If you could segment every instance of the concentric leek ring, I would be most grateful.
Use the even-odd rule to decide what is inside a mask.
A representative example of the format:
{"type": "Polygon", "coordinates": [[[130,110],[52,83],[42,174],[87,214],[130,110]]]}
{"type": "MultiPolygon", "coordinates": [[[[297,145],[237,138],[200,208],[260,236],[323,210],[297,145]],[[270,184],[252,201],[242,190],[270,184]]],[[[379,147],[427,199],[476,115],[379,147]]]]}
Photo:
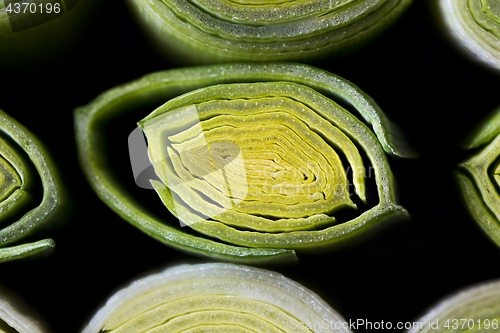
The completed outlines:
{"type": "Polygon", "coordinates": [[[47,66],[47,62],[63,48],[67,49],[80,35],[85,19],[95,0],[0,0],[0,62],[22,67],[31,66],[31,62],[38,63],[42,61],[47,66]]]}
{"type": "Polygon", "coordinates": [[[445,29],[455,44],[465,53],[470,57],[479,62],[500,73],[500,3],[496,0],[438,0],[438,10],[442,22],[445,29]]]}
{"type": "Polygon", "coordinates": [[[500,281],[485,283],[462,290],[448,297],[429,310],[426,314],[416,321],[420,326],[415,325],[412,329],[408,330],[407,333],[417,333],[462,332],[472,333],[487,332],[498,332],[500,328],[500,281]]]}
{"type": "Polygon", "coordinates": [[[42,240],[37,242],[8,247],[4,246],[13,243],[30,234],[42,224],[52,219],[60,204],[60,182],[53,164],[41,142],[21,124],[0,110],[0,227],[0,262],[21,258],[40,252],[55,245],[51,239],[42,240]],[[32,162],[39,174],[43,187],[43,200],[37,207],[30,210],[27,206],[31,201],[30,196],[34,181],[28,167],[29,159],[32,162]],[[29,209],[18,221],[11,221],[14,215],[29,209]],[[5,225],[8,221],[11,225],[5,225]]]}
{"type": "Polygon", "coordinates": [[[293,255],[292,249],[303,249],[343,243],[391,216],[406,215],[406,211],[395,203],[393,178],[383,149],[396,156],[408,156],[409,152],[396,136],[396,130],[372,99],[351,83],[337,76],[309,66],[294,64],[235,64],[172,70],[150,75],[102,94],[93,102],[75,113],[77,141],[80,162],[88,180],[101,199],[124,218],[145,232],[169,245],[195,253],[233,260],[258,260],[293,255]],[[108,167],[106,153],[101,146],[102,134],[98,125],[109,115],[119,116],[147,101],[160,104],[175,96],[141,122],[149,140],[149,152],[157,173],[169,189],[156,181],[155,188],[169,210],[183,222],[198,231],[236,246],[190,235],[166,225],[130,198],[130,194],[120,188],[108,167]],[[379,204],[351,220],[341,224],[333,219],[332,212],[355,206],[347,190],[346,169],[352,170],[356,196],[365,201],[364,170],[373,167],[379,204]],[[372,126],[377,136],[364,124],[329,98],[339,99],[352,106],[372,126]],[[202,139],[186,140],[200,134],[212,144],[215,155],[204,150],[202,139]],[[176,133],[170,148],[163,145],[164,131],[176,133]],[[192,153],[206,159],[187,163],[191,170],[182,167],[192,153]],[[190,110],[194,110],[199,126],[191,127],[190,110]],[[176,195],[186,204],[175,205],[176,195]],[[234,161],[226,169],[224,161],[234,161]],[[174,173],[168,161],[176,164],[174,173]],[[344,156],[349,165],[342,165],[344,156]]]}
{"type": "Polygon", "coordinates": [[[297,283],[275,272],[243,266],[216,263],[189,266],[185,265],[175,267],[158,274],[149,276],[139,280],[115,294],[97,313],[82,333],[96,333],[105,331],[110,333],[143,332],[155,333],[164,332],[260,332],[264,333],[285,332],[350,332],[344,323],[344,319],[315,294],[297,283]]]}
{"type": "Polygon", "coordinates": [[[344,52],[366,42],[395,21],[410,4],[412,0],[335,0],[265,1],[243,0],[234,1],[218,0],[130,0],[130,6],[135,13],[139,21],[159,47],[168,55],[177,54],[182,62],[202,63],[236,61],[266,61],[301,60],[314,58],[328,54],[344,52]]]}
{"type": "Polygon", "coordinates": [[[471,213],[475,219],[487,234],[500,246],[500,197],[499,193],[500,179],[500,108],[495,112],[478,127],[470,141],[467,145],[468,149],[481,147],[478,152],[461,164],[457,174],[463,195],[471,213]]]}

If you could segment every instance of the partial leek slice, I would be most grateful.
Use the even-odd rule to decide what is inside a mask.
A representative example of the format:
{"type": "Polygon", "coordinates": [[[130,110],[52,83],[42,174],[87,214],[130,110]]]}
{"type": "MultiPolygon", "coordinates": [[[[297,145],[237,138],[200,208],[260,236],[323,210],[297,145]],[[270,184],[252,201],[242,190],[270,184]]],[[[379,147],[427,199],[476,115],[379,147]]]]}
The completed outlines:
{"type": "MultiPolygon", "coordinates": [[[[398,135],[397,128],[391,123],[372,99],[350,82],[330,73],[306,65],[278,63],[274,64],[234,64],[171,70],[153,74],[105,92],[89,105],[76,111],[76,135],[80,163],[91,186],[103,201],[125,219],[143,231],[167,244],[192,253],[237,261],[264,260],[289,256],[295,253],[289,249],[313,248],[344,243],[390,217],[407,216],[407,212],[395,202],[393,179],[384,151],[396,156],[411,156],[412,152],[398,135]],[[231,212],[225,218],[227,224],[205,220],[202,224],[180,218],[186,224],[200,232],[227,241],[223,243],[211,239],[194,236],[166,225],[133,200],[133,195],[122,189],[107,164],[108,157],[101,144],[103,134],[99,126],[105,118],[119,116],[145,103],[159,105],[176,96],[139,123],[148,133],[153,162],[163,159],[161,147],[155,144],[160,138],[162,131],[184,126],[184,121],[173,122],[169,115],[171,111],[193,108],[201,110],[204,129],[213,128],[213,138],[227,135],[216,130],[222,121],[234,124],[247,121],[254,130],[244,129],[248,134],[247,147],[264,138],[276,142],[267,157],[278,154],[277,145],[282,147],[281,165],[288,164],[290,170],[281,172],[282,191],[291,191],[292,181],[297,183],[305,195],[269,205],[259,201],[249,205],[245,213],[231,212]],[[378,204],[346,223],[334,225],[334,218],[328,215],[336,207],[355,207],[346,191],[345,170],[348,166],[353,170],[356,193],[361,201],[365,200],[364,180],[366,168],[373,167],[378,204]],[[322,203],[314,204],[314,211],[308,211],[312,199],[308,190],[315,190],[319,195],[323,190],[333,195],[322,203]],[[350,104],[373,128],[375,133],[349,112],[334,102],[330,98],[350,104]],[[274,128],[276,116],[283,122],[275,136],[266,136],[258,131],[274,128]],[[279,213],[280,205],[298,204],[294,212],[283,216],[279,213]],[[326,172],[330,173],[312,186],[305,184],[326,172]],[[343,154],[351,165],[342,166],[337,154],[343,154]],[[291,147],[299,144],[303,145],[296,154],[289,154],[291,147]],[[303,183],[301,171],[308,172],[311,178],[303,183]],[[276,220],[274,224],[264,220],[269,216],[276,220]],[[361,155],[369,161],[366,166],[361,155]],[[252,83],[230,84],[243,81],[252,83]],[[304,168],[296,166],[302,162],[304,168]],[[239,222],[235,215],[242,217],[239,222]]],[[[169,188],[155,182],[156,189],[164,203],[174,216],[178,216],[169,188]]],[[[258,179],[259,170],[255,169],[252,188],[263,188],[258,179]]],[[[227,126],[228,135],[239,135],[237,126],[227,126]]],[[[224,176],[212,178],[212,182],[224,182],[224,176]]],[[[241,181],[236,174],[231,181],[235,184],[241,181]]],[[[276,197],[279,193],[270,191],[268,198],[276,197]]],[[[259,164],[259,157],[255,156],[254,162],[259,164]]],[[[182,133],[177,136],[180,145],[182,133]]],[[[269,164],[269,169],[278,166],[269,164]]]]}
{"type": "Polygon", "coordinates": [[[343,318],[316,294],[295,282],[275,272],[250,267],[227,264],[213,263],[197,265],[183,265],[168,269],[162,273],[149,276],[139,280],[115,294],[97,313],[83,331],[85,333],[111,332],[115,333],[164,332],[304,332],[350,332],[343,318]]]}
{"type": "Polygon", "coordinates": [[[413,328],[407,331],[407,333],[425,333],[458,332],[476,333],[485,332],[498,332],[500,328],[500,281],[493,281],[468,288],[446,298],[433,307],[423,316],[417,321],[413,328]]]}
{"type": "Polygon", "coordinates": [[[55,246],[53,240],[49,239],[42,240],[37,242],[8,247],[4,246],[17,242],[30,234],[40,226],[48,221],[52,220],[60,205],[61,199],[61,185],[53,163],[44,147],[38,139],[23,126],[7,114],[0,110],[0,226],[4,228],[0,230],[0,262],[23,258],[55,246]],[[33,163],[40,176],[43,187],[43,197],[41,203],[35,208],[29,210],[27,206],[30,201],[30,191],[32,190],[33,176],[29,171],[29,159],[33,163]],[[11,221],[14,215],[27,210],[25,214],[16,221],[11,221]],[[6,222],[13,222],[9,225],[5,225],[6,222]]]}
{"type": "Polygon", "coordinates": [[[38,333],[49,332],[49,330],[44,322],[39,319],[36,314],[23,303],[18,296],[3,288],[0,288],[0,333],[38,333]]]}
{"type": "Polygon", "coordinates": [[[461,164],[457,174],[463,195],[471,213],[475,219],[487,234],[500,246],[500,196],[498,191],[500,184],[500,116],[500,108],[499,108],[475,130],[467,145],[468,149],[482,147],[479,151],[461,164]]]}
{"type": "Polygon", "coordinates": [[[238,1],[216,0],[129,0],[130,7],[157,47],[168,56],[177,55],[179,61],[198,64],[205,63],[235,61],[276,61],[313,59],[325,55],[343,53],[364,44],[392,24],[405,10],[413,0],[336,0],[264,1],[244,0],[238,1]]]}
{"type": "Polygon", "coordinates": [[[500,3],[496,0],[437,0],[437,9],[444,28],[447,33],[457,47],[469,57],[495,71],[500,74],[500,3]]]}

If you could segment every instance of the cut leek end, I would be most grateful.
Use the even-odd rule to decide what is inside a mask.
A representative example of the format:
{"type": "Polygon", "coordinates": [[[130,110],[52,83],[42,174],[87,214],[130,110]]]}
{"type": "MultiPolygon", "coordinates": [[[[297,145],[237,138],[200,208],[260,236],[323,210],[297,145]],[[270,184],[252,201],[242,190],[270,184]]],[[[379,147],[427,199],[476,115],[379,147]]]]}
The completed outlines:
{"type": "Polygon", "coordinates": [[[472,216],[477,223],[496,244],[500,246],[500,196],[498,191],[500,183],[499,171],[500,141],[500,109],[497,109],[477,126],[467,140],[465,146],[469,149],[475,149],[474,153],[466,160],[460,164],[455,174],[462,193],[463,200],[472,216]]]}
{"type": "Polygon", "coordinates": [[[500,25],[497,18],[488,17],[484,11],[475,7],[473,11],[469,5],[480,3],[464,0],[440,0],[433,1],[431,5],[432,11],[436,13],[435,17],[442,33],[452,46],[457,50],[465,57],[489,71],[500,75],[500,25]],[[475,17],[478,15],[485,17],[475,17]]]}
{"type": "MultiPolygon", "coordinates": [[[[192,254],[239,262],[296,257],[294,249],[303,250],[346,242],[353,235],[359,235],[386,219],[407,216],[407,212],[395,203],[394,182],[384,149],[389,146],[392,152],[398,152],[397,135],[392,135],[388,120],[373,100],[350,82],[335,75],[307,65],[284,63],[238,63],[169,70],[151,74],[103,93],[87,106],[75,111],[75,127],[77,147],[80,164],[88,181],[101,200],[123,218],[144,232],[167,245],[192,254]],[[138,123],[143,129],[147,129],[147,123],[170,113],[194,105],[208,116],[219,110],[245,110],[259,113],[263,122],[268,122],[273,107],[289,114],[285,119],[283,114],[272,114],[285,122],[293,119],[298,127],[301,123],[314,124],[315,130],[307,136],[315,136],[313,148],[302,150],[310,154],[318,152],[316,144],[324,146],[328,150],[342,152],[352,168],[360,172],[353,180],[361,203],[365,198],[363,180],[363,154],[369,159],[370,165],[377,168],[373,176],[380,204],[357,214],[353,213],[354,218],[344,223],[334,219],[332,206],[325,204],[323,220],[316,220],[318,214],[297,217],[299,210],[286,212],[285,220],[295,219],[293,227],[300,226],[295,232],[283,225],[267,231],[258,224],[261,217],[276,221],[282,218],[273,207],[263,207],[267,212],[251,207],[255,200],[243,209],[250,213],[253,225],[243,223],[241,228],[234,227],[239,221],[227,218],[227,224],[208,220],[203,223],[185,223],[203,235],[193,235],[152,216],[144,205],[138,202],[119,185],[120,181],[109,171],[108,156],[102,145],[102,123],[146,104],[163,105],[138,123]],[[367,125],[336,103],[340,99],[349,104],[361,114],[367,125]],[[331,223],[314,228],[304,228],[300,219],[310,217],[312,222],[331,223]],[[325,130],[336,133],[334,137],[316,134],[325,130]],[[299,113],[308,115],[305,119],[299,113]]],[[[164,205],[177,217],[181,214],[179,207],[175,206],[167,188],[160,184],[161,192],[156,188],[164,205]]],[[[152,163],[170,168],[162,152],[170,154],[168,149],[157,149],[153,153],[152,163]]],[[[346,187],[348,183],[335,175],[347,172],[344,167],[336,167],[329,178],[346,187]]],[[[156,130],[146,135],[150,146],[159,135],[156,130]]],[[[212,127],[212,117],[200,116],[199,120],[212,127]]],[[[186,133],[177,135],[174,140],[196,132],[194,128],[186,133]]],[[[233,118],[243,115],[239,112],[220,116],[233,118]]],[[[194,205],[180,205],[188,214],[194,205]]],[[[313,157],[295,159],[299,161],[316,161],[313,157]]],[[[229,172],[225,175],[237,179],[238,173],[229,172]]],[[[178,121],[169,123],[175,127],[184,125],[178,121]]],[[[291,141],[304,144],[306,140],[298,138],[291,141]]],[[[255,134],[251,137],[259,141],[263,136],[255,134]]],[[[223,174],[219,179],[211,179],[220,184],[224,178],[223,174]]],[[[315,177],[301,177],[301,183],[315,177]]],[[[244,121],[252,122],[257,120],[252,116],[244,121]]],[[[222,216],[208,212],[207,216],[222,216]]],[[[182,156],[175,162],[182,163],[182,156]]],[[[259,126],[249,126],[255,130],[259,126]]],[[[222,203],[228,201],[221,197],[222,203]]]]}
{"type": "Polygon", "coordinates": [[[231,264],[211,263],[195,265],[183,265],[171,268],[161,273],[148,276],[136,281],[110,298],[104,307],[100,309],[85,328],[82,333],[115,332],[134,332],[152,329],[159,331],[170,332],[178,331],[187,332],[199,331],[204,332],[317,332],[318,323],[332,323],[329,327],[322,326],[321,332],[351,332],[341,324],[345,320],[315,293],[278,273],[251,267],[231,264]]]}
{"type": "MultiPolygon", "coordinates": [[[[202,6],[191,11],[188,19],[178,12],[183,10],[169,1],[162,2],[158,1],[128,0],[129,7],[141,27],[152,44],[161,54],[178,63],[195,65],[244,61],[295,61],[306,62],[331,61],[332,57],[344,57],[368,45],[395,23],[412,4],[412,0],[375,1],[362,10],[361,4],[348,5],[344,8],[333,10],[328,6],[315,14],[283,22],[263,23],[258,20],[250,22],[244,21],[241,25],[221,19],[217,13],[211,12],[202,6]],[[271,29],[270,36],[265,37],[262,31],[246,31],[240,35],[231,34],[240,27],[256,30],[256,24],[262,30],[271,29]],[[215,30],[209,31],[206,26],[201,27],[197,24],[204,25],[207,19],[215,30]],[[291,35],[275,36],[281,31],[291,31],[291,35]],[[317,25],[312,32],[309,25],[317,25]],[[346,7],[349,13],[341,13],[346,7]],[[302,24],[303,20],[309,23],[302,24]],[[350,22],[345,22],[346,17],[350,22]]],[[[293,13],[295,9],[290,7],[287,13],[293,13]]],[[[269,8],[273,6],[262,6],[269,8]]]]}
{"type": "Polygon", "coordinates": [[[458,170],[455,173],[456,178],[461,191],[463,200],[470,214],[485,233],[496,245],[500,247],[500,222],[490,208],[486,205],[469,172],[458,170]]]}
{"type": "Polygon", "coordinates": [[[28,236],[60,218],[62,213],[63,201],[62,184],[50,155],[43,145],[28,129],[0,109],[0,151],[1,159],[0,163],[1,185],[0,222],[4,222],[0,231],[0,245],[1,261],[23,258],[40,252],[54,246],[54,242],[50,239],[6,248],[4,246],[18,243],[22,239],[28,236]],[[34,177],[40,177],[41,184],[43,191],[41,202],[26,208],[26,200],[31,199],[30,193],[33,189],[34,177]],[[19,177],[19,181],[14,191],[10,191],[8,187],[10,176],[6,165],[11,165],[11,171],[15,170],[19,177]],[[38,174],[29,171],[35,170],[38,174]]]}

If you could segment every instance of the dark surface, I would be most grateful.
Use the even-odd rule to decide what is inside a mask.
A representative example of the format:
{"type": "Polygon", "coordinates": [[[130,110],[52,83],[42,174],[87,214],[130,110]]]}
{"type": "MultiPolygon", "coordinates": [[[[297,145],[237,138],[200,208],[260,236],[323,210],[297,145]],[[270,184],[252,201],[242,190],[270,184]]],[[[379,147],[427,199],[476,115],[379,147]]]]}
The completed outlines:
{"type": "MultiPolygon", "coordinates": [[[[458,146],[472,128],[497,105],[500,79],[464,59],[451,48],[438,33],[423,2],[418,0],[400,21],[373,44],[352,56],[319,66],[352,81],[374,98],[390,118],[402,128],[409,142],[421,154],[418,160],[390,160],[398,185],[399,202],[411,213],[413,219],[390,226],[362,244],[340,251],[318,255],[300,255],[300,264],[289,266],[267,266],[315,291],[349,320],[364,319],[374,322],[406,322],[415,320],[423,311],[445,295],[472,284],[500,277],[499,250],[475,224],[462,203],[452,173],[455,167],[467,155],[458,146]]],[[[164,246],[123,221],[101,202],[87,184],[77,162],[74,139],[72,110],[89,102],[104,90],[151,72],[172,67],[168,61],[158,56],[145,40],[122,1],[109,2],[101,1],[94,10],[78,43],[61,56],[15,67],[6,65],[0,72],[0,107],[32,130],[51,150],[59,165],[69,192],[68,199],[73,204],[66,222],[61,226],[30,239],[35,241],[47,235],[56,241],[57,248],[50,256],[0,264],[0,284],[17,292],[48,321],[54,332],[78,332],[110,295],[133,279],[180,262],[204,262],[208,260],[190,256],[164,246]]],[[[119,172],[128,175],[126,139],[123,135],[114,151],[125,156],[119,172]]],[[[137,188],[138,195],[151,196],[151,192],[137,188]]],[[[151,199],[153,204],[162,205],[158,199],[151,199]]]]}

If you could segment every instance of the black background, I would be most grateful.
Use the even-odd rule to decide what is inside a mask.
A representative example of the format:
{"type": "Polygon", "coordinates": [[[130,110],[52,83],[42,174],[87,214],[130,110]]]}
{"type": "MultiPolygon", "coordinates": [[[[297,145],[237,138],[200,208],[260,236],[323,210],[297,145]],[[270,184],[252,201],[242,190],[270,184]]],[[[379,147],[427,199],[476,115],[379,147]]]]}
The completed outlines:
{"type": "MultiPolygon", "coordinates": [[[[372,44],[351,56],[318,65],[355,83],[376,100],[388,116],[402,128],[409,142],[421,154],[417,160],[389,159],[397,182],[399,203],[412,214],[412,220],[395,224],[362,243],[347,249],[316,255],[299,255],[300,263],[289,266],[268,266],[318,293],[347,319],[364,319],[374,322],[404,322],[416,320],[423,311],[444,296],[472,284],[500,277],[499,250],[483,233],[469,215],[461,200],[453,175],[454,167],[468,155],[458,146],[474,126],[499,104],[500,78],[465,59],[446,43],[433,22],[429,9],[423,1],[417,0],[399,22],[372,44]]],[[[30,237],[27,241],[50,237],[56,241],[57,248],[50,255],[0,264],[0,284],[16,292],[46,320],[54,332],[78,332],[112,293],[134,279],[181,262],[197,263],[210,260],[191,256],[169,248],[150,238],[121,219],[99,200],[87,183],[78,165],[73,130],[73,109],[89,102],[104,90],[152,72],[175,66],[158,55],[147,42],[122,1],[100,1],[90,14],[84,30],[64,52],[49,59],[37,59],[30,63],[12,65],[4,62],[0,71],[0,107],[28,127],[49,147],[59,166],[68,190],[68,201],[72,203],[65,223],[49,231],[30,237]]],[[[112,134],[117,137],[113,152],[125,158],[122,164],[117,156],[117,171],[133,182],[127,162],[126,136],[134,126],[132,121],[130,127],[112,134]]],[[[155,198],[154,193],[132,187],[140,197],[155,198]]],[[[151,204],[161,206],[159,199],[151,199],[151,204]]]]}

